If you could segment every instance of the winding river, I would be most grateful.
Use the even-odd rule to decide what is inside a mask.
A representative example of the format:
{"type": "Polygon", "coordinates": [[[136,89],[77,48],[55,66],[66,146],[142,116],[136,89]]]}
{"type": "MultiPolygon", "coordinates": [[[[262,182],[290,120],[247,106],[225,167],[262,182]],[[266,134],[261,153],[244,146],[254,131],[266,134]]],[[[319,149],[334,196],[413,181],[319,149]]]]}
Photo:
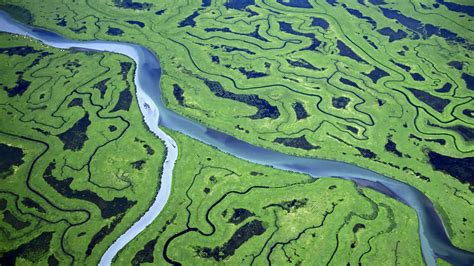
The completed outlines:
{"type": "Polygon", "coordinates": [[[352,180],[361,185],[369,186],[394,198],[408,205],[417,212],[419,223],[419,233],[423,256],[427,265],[436,265],[436,257],[441,258],[455,265],[474,265],[474,253],[462,250],[452,245],[440,218],[429,199],[420,191],[409,185],[357,166],[337,161],[299,157],[285,154],[252,145],[220,132],[206,127],[197,122],[181,116],[167,109],[161,98],[160,80],[161,70],[158,57],[144,47],[135,44],[105,41],[74,41],[48,31],[23,25],[10,17],[0,10],[0,31],[29,36],[51,46],[64,49],[75,48],[98,51],[105,51],[122,54],[131,58],[136,62],[135,81],[138,102],[145,121],[149,128],[153,132],[165,143],[167,150],[166,158],[164,163],[160,189],[154,201],[145,214],[111,245],[101,258],[99,265],[110,265],[113,259],[121,249],[152,223],[164,207],[170,195],[173,168],[178,154],[178,149],[174,140],[159,128],[158,124],[164,127],[178,131],[188,136],[213,146],[220,150],[245,160],[259,164],[266,165],[279,169],[308,174],[315,178],[322,177],[336,177],[352,180]]]}

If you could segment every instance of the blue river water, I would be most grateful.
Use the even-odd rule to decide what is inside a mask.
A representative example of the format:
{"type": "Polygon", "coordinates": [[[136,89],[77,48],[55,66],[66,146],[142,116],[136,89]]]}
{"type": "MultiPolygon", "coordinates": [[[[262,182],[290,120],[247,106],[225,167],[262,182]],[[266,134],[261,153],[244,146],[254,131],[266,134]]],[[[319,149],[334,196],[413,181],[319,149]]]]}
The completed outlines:
{"type": "Polygon", "coordinates": [[[419,223],[419,233],[423,256],[427,265],[436,265],[436,257],[441,258],[455,265],[474,265],[474,253],[463,250],[453,246],[446,232],[444,225],[429,199],[420,191],[409,185],[355,165],[337,161],[294,156],[281,153],[249,144],[234,137],[204,126],[198,122],[184,117],[166,108],[162,100],[160,84],[161,69],[158,57],[146,48],[138,45],[122,42],[98,41],[76,41],[65,38],[55,33],[48,31],[23,25],[12,19],[5,12],[0,12],[0,31],[9,32],[29,36],[57,48],[78,48],[86,50],[105,51],[120,53],[130,57],[137,63],[135,82],[141,110],[148,125],[157,136],[164,141],[167,147],[167,159],[163,168],[162,185],[151,207],[136,224],[109,248],[101,261],[100,265],[107,265],[111,263],[114,256],[129,242],[146,228],[160,213],[169,197],[172,171],[178,151],[177,147],[172,139],[157,127],[157,121],[154,126],[149,118],[148,108],[157,109],[156,118],[159,122],[160,126],[174,130],[212,146],[222,151],[248,161],[278,169],[307,174],[315,178],[324,177],[334,177],[352,180],[360,185],[369,186],[408,205],[417,212],[419,223]]]}

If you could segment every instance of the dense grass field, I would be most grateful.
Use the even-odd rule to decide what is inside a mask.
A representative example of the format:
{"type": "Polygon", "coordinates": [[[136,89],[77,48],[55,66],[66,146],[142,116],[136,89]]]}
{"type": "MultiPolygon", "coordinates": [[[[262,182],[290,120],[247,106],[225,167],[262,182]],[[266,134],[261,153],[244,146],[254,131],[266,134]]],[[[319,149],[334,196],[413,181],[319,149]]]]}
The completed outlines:
{"type": "MultiPolygon", "coordinates": [[[[6,63],[2,68],[1,115],[0,146],[2,157],[0,244],[0,261],[1,265],[50,264],[96,264],[104,251],[147,207],[156,192],[163,151],[162,144],[144,128],[135,100],[132,79],[133,64],[125,57],[107,53],[87,53],[54,49],[22,37],[0,34],[1,60],[6,63]],[[124,92],[130,92],[129,98],[123,98],[124,92]]],[[[120,265],[127,264],[179,262],[187,264],[194,263],[297,263],[305,261],[334,264],[367,262],[422,263],[416,213],[408,207],[373,190],[355,186],[353,182],[329,178],[315,180],[308,176],[285,172],[239,160],[180,134],[169,132],[179,145],[180,156],[176,166],[171,198],[161,216],[119,255],[115,262],[120,265]],[[313,259],[316,246],[319,260],[313,259]]]]}
{"type": "MultiPolygon", "coordinates": [[[[472,4],[468,1],[288,0],[218,0],[130,1],[0,0],[0,8],[23,22],[52,30],[73,39],[101,39],[138,43],[156,53],[161,61],[163,99],[172,110],[253,144],[295,155],[339,160],[359,165],[410,184],[429,196],[441,216],[453,243],[463,249],[474,251],[474,152],[473,61],[472,4]]],[[[82,53],[53,50],[38,44],[27,44],[50,53],[31,67],[39,52],[20,56],[2,52],[0,70],[2,109],[2,151],[12,155],[6,167],[2,165],[1,183],[8,182],[0,206],[9,211],[5,217],[17,217],[23,212],[22,195],[33,189],[36,201],[53,217],[68,217],[68,221],[43,221],[39,213],[25,215],[30,223],[26,228],[33,228],[36,220],[42,230],[35,230],[35,236],[54,229],[56,258],[69,259],[73,249],[60,243],[81,243],[81,253],[96,233],[120,220],[113,231],[99,243],[90,256],[74,254],[80,262],[95,262],[111,241],[145,210],[157,188],[157,179],[163,152],[161,144],[144,129],[134,98],[128,110],[112,111],[120,100],[122,89],[128,88],[133,98],[132,66],[124,77],[120,62],[130,62],[126,58],[105,54],[87,56],[82,53]],[[133,204],[123,217],[119,214],[101,220],[98,205],[72,197],[60,207],[52,199],[63,200],[62,190],[47,185],[49,175],[60,181],[78,176],[71,185],[74,191],[92,191],[107,201],[123,197],[133,204]],[[127,145],[137,145],[134,155],[117,152],[127,145]],[[88,124],[87,135],[73,130],[88,124]],[[149,156],[142,148],[146,143],[155,153],[149,156]],[[120,164],[124,171],[110,171],[120,164]],[[28,82],[30,89],[20,93],[28,82]],[[109,124],[117,128],[112,133],[109,124]]],[[[186,257],[197,263],[216,263],[227,250],[234,233],[243,226],[255,226],[261,234],[246,241],[234,254],[223,259],[235,262],[292,260],[294,264],[299,260],[293,252],[305,258],[312,250],[303,251],[305,241],[315,241],[329,250],[321,251],[321,260],[338,264],[379,259],[383,261],[420,260],[414,213],[402,205],[370,190],[357,188],[350,182],[328,179],[310,183],[307,177],[285,174],[243,163],[174,133],[180,145],[180,160],[177,165],[170,204],[150,229],[119,255],[118,262],[163,262],[164,249],[169,260],[186,262],[186,257]],[[227,222],[238,207],[254,214],[238,225],[227,222]],[[334,221],[308,231],[317,235],[313,240],[308,232],[284,245],[274,243],[290,241],[293,233],[321,224],[325,218],[334,221]],[[269,205],[306,198],[304,207],[289,210],[269,205]],[[234,193],[217,202],[227,192],[245,190],[257,185],[270,186],[264,189],[251,189],[244,197],[234,193]],[[229,169],[236,173],[211,187],[209,176],[224,177],[229,169]],[[287,194],[275,186],[291,186],[295,194],[287,194]],[[251,257],[249,251],[257,247],[263,252],[257,257],[251,257]],[[269,176],[249,175],[251,171],[275,173],[269,176]],[[363,223],[365,228],[351,233],[356,223],[363,223]],[[172,235],[190,228],[196,228],[176,238],[172,235]],[[187,146],[202,151],[202,157],[193,157],[195,151],[187,146]],[[330,185],[338,188],[323,198],[330,185]],[[339,198],[345,199],[328,214],[339,198]],[[282,226],[294,221],[294,229],[282,226]],[[153,258],[145,255],[154,249],[153,258]],[[417,250],[405,250],[409,244],[417,250]],[[309,210],[318,215],[302,214],[309,210]],[[353,217],[343,224],[343,217],[353,217]],[[352,240],[359,243],[351,249],[352,240]]],[[[25,40],[2,35],[2,48],[25,45],[25,40]]],[[[10,247],[15,247],[34,236],[26,232],[15,236],[10,247]]],[[[18,234],[11,226],[2,231],[18,234]]]]}
{"type": "Polygon", "coordinates": [[[164,151],[162,143],[146,129],[139,110],[132,81],[134,66],[131,60],[123,56],[101,53],[88,53],[53,49],[37,42],[7,34],[0,34],[0,85],[0,155],[0,265],[10,265],[15,262],[19,265],[29,262],[53,263],[58,260],[63,264],[96,264],[109,245],[133,223],[147,208],[157,192],[164,151]]]}
{"type": "Polygon", "coordinates": [[[148,47],[160,57],[163,69],[162,84],[164,98],[169,108],[219,130],[226,132],[253,144],[297,155],[334,159],[354,163],[406,182],[420,189],[434,202],[455,244],[465,249],[474,250],[472,191],[474,166],[473,159],[472,56],[471,16],[462,12],[464,3],[457,9],[447,4],[406,1],[387,3],[383,1],[299,1],[161,1],[157,2],[103,1],[80,1],[70,2],[57,0],[44,2],[3,0],[2,8],[26,22],[50,29],[75,39],[102,39],[134,42],[148,47]]]}
{"type": "Polygon", "coordinates": [[[171,196],[164,210],[151,226],[121,252],[115,261],[117,265],[148,263],[161,266],[171,262],[186,265],[198,265],[224,263],[230,265],[304,264],[313,265],[353,265],[370,263],[374,265],[400,264],[405,265],[418,265],[423,263],[419,243],[416,213],[408,207],[373,190],[356,186],[351,181],[329,178],[315,180],[307,176],[285,172],[253,164],[237,159],[177,133],[169,132],[177,142],[180,153],[175,170],[171,196]]]}

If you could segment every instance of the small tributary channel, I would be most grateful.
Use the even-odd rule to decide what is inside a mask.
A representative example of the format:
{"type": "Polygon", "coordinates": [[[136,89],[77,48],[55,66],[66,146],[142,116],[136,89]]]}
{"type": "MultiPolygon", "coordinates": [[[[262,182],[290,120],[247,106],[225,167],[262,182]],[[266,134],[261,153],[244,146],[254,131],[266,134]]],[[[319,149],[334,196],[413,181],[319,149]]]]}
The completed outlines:
{"type": "Polygon", "coordinates": [[[455,265],[474,265],[474,253],[462,250],[452,245],[440,218],[429,199],[417,189],[409,185],[355,165],[337,161],[299,157],[285,154],[252,145],[228,135],[206,127],[198,122],[184,117],[166,108],[161,98],[160,78],[161,72],[159,58],[145,47],[131,43],[106,41],[77,41],[68,39],[52,32],[24,25],[14,20],[7,14],[0,10],[0,31],[24,35],[31,37],[53,47],[65,49],[74,48],[96,51],[106,51],[125,55],[133,59],[137,65],[135,73],[135,81],[137,97],[144,119],[150,130],[165,143],[167,150],[166,158],[164,164],[160,188],[152,204],[142,217],[137,221],[112,244],[101,258],[100,265],[110,265],[113,259],[121,249],[153,222],[163,209],[170,195],[173,169],[178,155],[178,148],[174,140],[157,125],[178,131],[188,136],[215,147],[222,151],[248,161],[284,170],[310,175],[315,178],[326,177],[336,177],[352,180],[360,185],[369,186],[408,205],[415,210],[418,216],[421,247],[426,264],[431,265],[436,265],[436,257],[441,258],[455,265]]]}

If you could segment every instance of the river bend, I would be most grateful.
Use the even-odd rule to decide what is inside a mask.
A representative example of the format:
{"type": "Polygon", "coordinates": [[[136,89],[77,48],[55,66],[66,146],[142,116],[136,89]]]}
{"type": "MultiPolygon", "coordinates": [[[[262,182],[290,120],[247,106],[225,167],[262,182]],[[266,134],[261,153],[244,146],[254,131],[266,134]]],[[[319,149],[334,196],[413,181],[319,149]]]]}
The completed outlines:
{"type": "Polygon", "coordinates": [[[228,135],[206,127],[197,122],[184,117],[167,109],[162,101],[160,83],[161,70],[158,58],[149,50],[139,45],[122,42],[102,41],[76,41],[68,39],[49,31],[24,25],[14,20],[5,13],[0,10],[0,31],[29,36],[50,46],[63,49],[78,48],[87,50],[112,52],[126,55],[135,61],[136,67],[134,78],[138,102],[145,121],[150,130],[166,144],[166,158],[164,162],[160,188],[152,204],[142,217],[137,221],[112,244],[102,256],[99,265],[110,265],[118,252],[122,249],[155,220],[164,207],[170,195],[173,169],[178,156],[178,148],[174,140],[162,130],[158,125],[178,131],[188,136],[215,147],[222,151],[248,161],[284,170],[308,174],[314,178],[325,177],[336,177],[352,180],[361,185],[367,185],[406,204],[415,210],[418,216],[421,247],[424,259],[427,265],[436,265],[436,257],[441,258],[455,265],[474,265],[474,253],[460,249],[452,245],[440,218],[429,199],[417,189],[405,183],[389,178],[367,169],[347,163],[329,160],[299,157],[285,154],[255,146],[228,135]]]}

